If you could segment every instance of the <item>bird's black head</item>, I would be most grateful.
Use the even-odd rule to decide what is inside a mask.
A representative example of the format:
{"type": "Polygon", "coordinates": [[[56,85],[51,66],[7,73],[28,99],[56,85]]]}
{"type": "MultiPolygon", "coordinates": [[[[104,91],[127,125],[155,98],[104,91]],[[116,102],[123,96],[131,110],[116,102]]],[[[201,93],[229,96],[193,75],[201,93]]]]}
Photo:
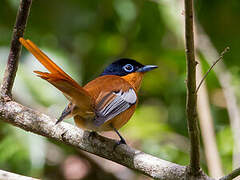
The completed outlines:
{"type": "Polygon", "coordinates": [[[151,65],[144,65],[132,59],[126,58],[122,58],[115,61],[104,69],[104,70],[100,76],[105,75],[113,75],[124,76],[131,73],[136,72],[146,72],[151,70],[157,68],[157,66],[151,65]]]}

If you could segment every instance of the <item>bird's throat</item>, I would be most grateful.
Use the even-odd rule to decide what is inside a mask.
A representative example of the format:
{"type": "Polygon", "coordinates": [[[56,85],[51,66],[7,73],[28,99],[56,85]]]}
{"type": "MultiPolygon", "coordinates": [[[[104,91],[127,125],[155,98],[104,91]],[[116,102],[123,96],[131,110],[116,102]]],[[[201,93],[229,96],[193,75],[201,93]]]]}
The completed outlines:
{"type": "Polygon", "coordinates": [[[136,91],[138,91],[141,85],[142,80],[143,76],[143,73],[139,72],[133,72],[135,73],[131,73],[125,76],[122,76],[123,80],[124,79],[132,85],[136,91]]]}

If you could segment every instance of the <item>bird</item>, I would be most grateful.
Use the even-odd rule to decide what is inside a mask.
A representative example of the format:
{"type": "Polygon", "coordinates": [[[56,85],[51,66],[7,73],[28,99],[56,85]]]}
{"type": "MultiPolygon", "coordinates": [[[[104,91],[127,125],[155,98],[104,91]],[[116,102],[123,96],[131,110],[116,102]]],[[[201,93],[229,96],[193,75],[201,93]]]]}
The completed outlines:
{"type": "Polygon", "coordinates": [[[56,123],[57,124],[64,120],[64,119],[73,117],[76,125],[78,127],[85,130],[89,130],[94,133],[96,132],[109,131],[115,131],[120,139],[117,144],[126,144],[125,140],[118,131],[122,126],[126,124],[135,112],[138,101],[138,94],[144,73],[148,72],[159,67],[155,65],[144,65],[130,58],[121,58],[116,60],[106,67],[98,77],[89,82],[85,86],[81,86],[59,67],[30,40],[25,40],[22,36],[19,40],[22,45],[36,57],[36,58],[49,72],[34,71],[39,77],[47,81],[60,90],[63,94],[70,102],[63,111],[56,123]]]}

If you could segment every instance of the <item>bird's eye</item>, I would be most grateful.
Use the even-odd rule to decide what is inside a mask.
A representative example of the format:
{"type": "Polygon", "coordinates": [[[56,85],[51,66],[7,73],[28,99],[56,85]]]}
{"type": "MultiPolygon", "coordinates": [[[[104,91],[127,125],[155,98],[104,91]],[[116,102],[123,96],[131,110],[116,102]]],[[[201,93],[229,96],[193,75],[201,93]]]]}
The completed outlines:
{"type": "Polygon", "coordinates": [[[134,69],[133,65],[129,64],[127,64],[123,66],[123,69],[127,72],[132,72],[134,69]]]}

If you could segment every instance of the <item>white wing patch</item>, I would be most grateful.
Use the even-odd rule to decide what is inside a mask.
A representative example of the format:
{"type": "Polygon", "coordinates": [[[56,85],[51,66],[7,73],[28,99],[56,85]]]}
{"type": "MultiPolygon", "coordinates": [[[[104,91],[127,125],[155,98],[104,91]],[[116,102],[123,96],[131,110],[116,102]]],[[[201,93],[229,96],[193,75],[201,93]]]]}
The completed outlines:
{"type": "Polygon", "coordinates": [[[125,101],[132,104],[136,103],[137,97],[135,91],[131,88],[126,92],[122,92],[122,90],[121,90],[117,93],[113,92],[114,94],[120,97],[125,101]]]}
{"type": "Polygon", "coordinates": [[[102,99],[98,104],[96,107],[96,117],[94,120],[94,124],[98,126],[102,125],[102,124],[118,115],[122,112],[126,110],[134,104],[135,104],[137,100],[137,96],[135,92],[131,87],[128,91],[124,92],[121,90],[118,92],[112,92],[108,94],[104,97],[102,99]]]}

